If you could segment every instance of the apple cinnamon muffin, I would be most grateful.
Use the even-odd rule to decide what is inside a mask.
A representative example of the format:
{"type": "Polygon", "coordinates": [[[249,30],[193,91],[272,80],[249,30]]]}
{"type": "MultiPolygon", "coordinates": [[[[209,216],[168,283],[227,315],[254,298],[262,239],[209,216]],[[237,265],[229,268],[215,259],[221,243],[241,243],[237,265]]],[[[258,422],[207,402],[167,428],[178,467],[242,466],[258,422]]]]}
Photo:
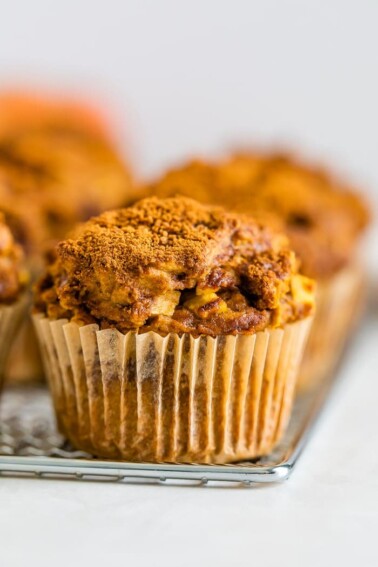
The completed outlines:
{"type": "Polygon", "coordinates": [[[70,238],[60,243],[36,289],[35,320],[61,430],[75,446],[99,456],[134,460],[188,462],[226,462],[267,454],[278,441],[288,421],[298,367],[314,304],[314,281],[298,273],[296,257],[285,238],[252,218],[203,205],[186,198],[157,199],[151,197],[125,209],[107,212],[79,226],[70,238]]]}
{"type": "Polygon", "coordinates": [[[218,203],[230,210],[248,213],[258,216],[286,233],[295,252],[300,260],[302,273],[317,280],[317,309],[301,371],[300,381],[301,385],[309,385],[326,375],[337,360],[341,349],[356,319],[362,305],[364,275],[358,260],[358,242],[369,220],[368,208],[359,194],[328,173],[301,163],[287,156],[268,154],[245,153],[232,156],[217,163],[194,161],[171,171],[147,188],[148,193],[164,197],[176,195],[190,196],[206,203],[218,203]]]}
{"type": "Polygon", "coordinates": [[[62,238],[77,223],[110,208],[117,207],[132,199],[133,187],[130,171],[121,159],[114,147],[105,139],[105,135],[96,129],[86,117],[85,108],[81,119],[77,108],[70,117],[68,107],[56,108],[46,102],[46,109],[41,108],[38,121],[38,112],[31,124],[27,121],[24,125],[18,123],[13,130],[9,130],[9,125],[1,135],[1,97],[0,99],[0,195],[3,208],[9,216],[10,222],[14,222],[17,235],[17,219],[22,218],[20,223],[24,232],[19,235],[34,261],[38,260],[47,243],[62,238]]]}
{"type": "MultiPolygon", "coordinates": [[[[115,208],[134,198],[132,178],[129,170],[110,141],[111,134],[99,112],[92,110],[91,106],[70,101],[26,95],[0,95],[0,197],[3,212],[17,239],[23,246],[32,276],[38,275],[43,265],[43,257],[49,247],[64,236],[77,223],[110,208],[115,208]]],[[[26,380],[40,377],[42,372],[32,325],[26,322],[22,330],[7,372],[10,379],[26,380]]]]}

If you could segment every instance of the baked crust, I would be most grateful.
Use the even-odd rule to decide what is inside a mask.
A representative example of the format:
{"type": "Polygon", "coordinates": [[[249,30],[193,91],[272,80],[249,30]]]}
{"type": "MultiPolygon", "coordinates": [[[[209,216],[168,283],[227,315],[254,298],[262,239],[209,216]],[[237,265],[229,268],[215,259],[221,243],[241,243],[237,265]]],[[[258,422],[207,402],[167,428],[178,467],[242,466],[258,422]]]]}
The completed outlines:
{"type": "Polygon", "coordinates": [[[157,199],[149,197],[128,208],[105,213],[80,226],[70,239],[59,244],[44,276],[37,285],[36,309],[55,319],[66,317],[81,324],[96,323],[102,328],[114,327],[123,332],[136,329],[157,331],[164,334],[170,332],[215,335],[228,334],[251,333],[297,320],[307,316],[313,309],[313,281],[298,274],[295,254],[289,249],[286,238],[245,215],[224,212],[221,208],[205,206],[186,198],[157,199]]]}
{"type": "Polygon", "coordinates": [[[243,153],[235,155],[218,163],[195,161],[169,172],[161,179],[147,188],[147,193],[163,197],[182,195],[191,197],[205,203],[220,204],[230,210],[251,214],[273,224],[289,236],[291,245],[301,260],[301,271],[309,277],[328,278],[337,272],[347,264],[353,254],[358,237],[367,224],[369,219],[367,208],[362,199],[352,190],[326,172],[301,163],[286,155],[272,154],[243,153]]]}

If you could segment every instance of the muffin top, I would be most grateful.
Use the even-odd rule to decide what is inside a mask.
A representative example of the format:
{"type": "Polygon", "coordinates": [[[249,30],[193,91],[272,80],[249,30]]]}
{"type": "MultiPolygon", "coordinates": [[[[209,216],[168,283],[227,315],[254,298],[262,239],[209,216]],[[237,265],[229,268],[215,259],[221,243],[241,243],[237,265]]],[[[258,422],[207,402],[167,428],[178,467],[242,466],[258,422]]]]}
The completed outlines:
{"type": "Polygon", "coordinates": [[[237,154],[220,163],[206,163],[202,161],[194,161],[180,168],[170,171],[161,179],[147,188],[148,193],[163,197],[178,195],[189,196],[205,203],[220,204],[230,210],[251,214],[264,220],[287,234],[291,244],[301,261],[301,271],[309,277],[324,278],[330,277],[347,264],[353,254],[359,235],[367,224],[369,217],[366,206],[356,193],[326,172],[306,166],[286,156],[255,154],[237,154]]]}
{"type": "Polygon", "coordinates": [[[78,109],[69,114],[69,106],[65,114],[62,107],[59,112],[54,106],[50,111],[47,103],[33,121],[25,119],[23,128],[18,121],[13,130],[9,126],[2,128],[1,101],[0,99],[0,191],[1,207],[14,231],[15,235],[22,243],[29,254],[40,254],[46,243],[63,238],[75,224],[107,209],[119,206],[131,198],[132,188],[130,173],[112,147],[84,114],[80,118],[78,109]]]}
{"type": "Polygon", "coordinates": [[[4,215],[0,212],[0,304],[8,304],[14,302],[24,288],[27,282],[27,277],[26,273],[22,268],[23,254],[20,246],[16,244],[9,226],[5,223],[4,215]]]}
{"type": "Polygon", "coordinates": [[[70,238],[59,244],[45,274],[38,283],[36,291],[36,309],[52,318],[67,318],[80,324],[97,323],[102,328],[114,327],[123,332],[138,329],[142,331],[152,330],[165,334],[170,332],[215,335],[245,333],[252,333],[306,317],[313,309],[313,281],[298,274],[295,255],[288,247],[286,238],[249,217],[225,212],[221,208],[202,205],[193,200],[181,197],[164,199],[152,198],[144,199],[131,207],[105,213],[81,225],[70,238]]]}

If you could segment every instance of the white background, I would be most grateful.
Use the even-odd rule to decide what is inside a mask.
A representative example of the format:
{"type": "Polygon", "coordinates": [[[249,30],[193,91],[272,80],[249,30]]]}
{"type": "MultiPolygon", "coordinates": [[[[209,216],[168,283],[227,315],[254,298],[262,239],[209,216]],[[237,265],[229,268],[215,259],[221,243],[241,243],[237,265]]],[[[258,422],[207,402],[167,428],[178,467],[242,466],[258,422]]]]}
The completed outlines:
{"type": "MultiPolygon", "coordinates": [[[[289,144],[317,160],[328,162],[366,188],[372,202],[378,201],[378,3],[374,0],[314,0],[178,1],[169,0],[80,1],[3,1],[0,18],[0,86],[34,84],[74,90],[108,100],[114,115],[123,117],[118,128],[127,135],[140,176],[149,176],[187,156],[200,153],[213,153],[239,143],[289,144]]],[[[194,489],[0,479],[0,563],[3,567],[48,564],[47,553],[55,551],[55,564],[110,565],[213,565],[378,565],[376,537],[378,527],[377,380],[378,313],[373,310],[344,370],[345,375],[293,479],[281,486],[249,490],[194,489]]],[[[378,275],[378,239],[373,230],[368,250],[372,274],[378,275]]]]}

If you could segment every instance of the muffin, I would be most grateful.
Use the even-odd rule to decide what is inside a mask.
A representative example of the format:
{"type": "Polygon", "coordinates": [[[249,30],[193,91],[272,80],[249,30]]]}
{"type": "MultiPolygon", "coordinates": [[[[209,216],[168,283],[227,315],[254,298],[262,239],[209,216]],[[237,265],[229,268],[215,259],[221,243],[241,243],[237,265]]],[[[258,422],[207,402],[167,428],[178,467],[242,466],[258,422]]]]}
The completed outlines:
{"type": "MultiPolygon", "coordinates": [[[[4,213],[17,239],[24,247],[32,276],[38,275],[43,265],[43,256],[51,244],[62,238],[77,223],[110,208],[118,207],[132,198],[133,188],[129,170],[109,141],[110,135],[100,117],[89,107],[66,101],[18,96],[0,97],[0,197],[4,213]]],[[[41,374],[41,367],[36,358],[38,350],[30,323],[24,326],[9,367],[9,377],[17,379],[33,378],[41,374]]]]}
{"type": "Polygon", "coordinates": [[[30,97],[23,100],[14,96],[14,120],[1,114],[11,105],[0,98],[0,196],[4,209],[15,226],[15,232],[21,239],[34,260],[38,260],[49,242],[63,238],[75,224],[107,209],[117,207],[132,199],[133,187],[130,173],[113,146],[106,139],[105,124],[101,129],[99,117],[96,123],[96,115],[84,106],[72,103],[38,99],[32,104],[30,97]]]}
{"type": "Polygon", "coordinates": [[[25,290],[28,279],[27,274],[23,266],[23,254],[20,246],[16,244],[8,225],[5,222],[4,215],[0,212],[0,390],[2,389],[5,365],[9,354],[9,350],[19,325],[28,303],[26,297],[25,290]]]}
{"type": "Polygon", "coordinates": [[[289,418],[297,372],[313,309],[314,282],[298,273],[296,258],[284,237],[249,217],[225,212],[222,208],[205,206],[187,198],[149,198],[127,208],[105,213],[81,225],[69,239],[60,243],[36,289],[35,321],[60,429],[75,447],[101,457],[137,461],[226,463],[269,453],[282,435],[289,418]]]}
{"type": "Polygon", "coordinates": [[[352,190],[326,172],[310,167],[286,156],[255,154],[237,154],[219,163],[192,162],[168,173],[161,179],[147,188],[147,193],[165,197],[178,194],[195,198],[206,203],[218,203],[230,210],[248,213],[263,219],[286,233],[289,237],[291,245],[301,262],[301,273],[317,280],[317,309],[300,374],[299,384],[307,387],[316,383],[329,373],[339,357],[340,352],[360,313],[364,295],[364,273],[358,260],[358,242],[369,218],[366,206],[360,197],[352,190]]]}

